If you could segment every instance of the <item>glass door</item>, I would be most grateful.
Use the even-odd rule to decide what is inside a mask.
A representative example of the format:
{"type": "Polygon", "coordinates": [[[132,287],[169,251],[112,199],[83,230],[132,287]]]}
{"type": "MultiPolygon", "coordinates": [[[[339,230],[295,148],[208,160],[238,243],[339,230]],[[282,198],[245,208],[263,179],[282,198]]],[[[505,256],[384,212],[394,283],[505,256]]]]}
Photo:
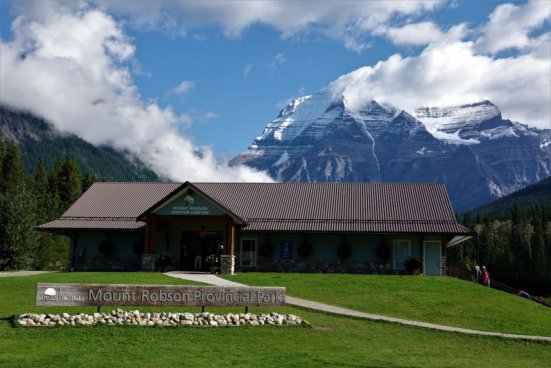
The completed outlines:
{"type": "Polygon", "coordinates": [[[257,251],[257,243],[256,238],[242,238],[241,241],[240,264],[243,267],[256,267],[257,251]]]}

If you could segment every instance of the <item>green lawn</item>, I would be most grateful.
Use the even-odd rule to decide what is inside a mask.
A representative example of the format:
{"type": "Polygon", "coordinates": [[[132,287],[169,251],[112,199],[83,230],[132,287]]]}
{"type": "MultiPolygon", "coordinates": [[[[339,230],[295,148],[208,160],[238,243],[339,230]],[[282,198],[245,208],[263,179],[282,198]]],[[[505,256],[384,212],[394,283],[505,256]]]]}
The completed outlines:
{"type": "Polygon", "coordinates": [[[286,286],[288,295],[322,302],[366,312],[453,326],[500,332],[551,336],[551,309],[519,297],[494,290],[469,282],[447,277],[391,276],[369,275],[321,274],[249,273],[245,273],[232,276],[225,276],[226,279],[250,285],[286,286]]]}
{"type": "MultiPolygon", "coordinates": [[[[67,367],[154,367],[177,366],[216,367],[453,367],[479,366],[492,367],[543,367],[551,358],[551,344],[459,335],[405,326],[332,316],[291,307],[277,308],[278,312],[294,313],[303,317],[312,324],[312,328],[290,327],[176,328],[117,326],[38,328],[13,327],[8,319],[14,314],[32,311],[57,311],[61,308],[42,308],[34,306],[35,282],[129,283],[156,284],[192,284],[158,274],[134,273],[73,273],[68,274],[52,274],[28,277],[0,278],[0,367],[40,367],[44,366],[67,367]]],[[[93,308],[62,308],[71,313],[93,310],[93,308]]],[[[230,309],[213,309],[212,312],[224,312],[230,309]]],[[[265,312],[269,310],[258,308],[252,312],[265,312]]],[[[154,310],[145,307],[140,310],[154,310]]]]}

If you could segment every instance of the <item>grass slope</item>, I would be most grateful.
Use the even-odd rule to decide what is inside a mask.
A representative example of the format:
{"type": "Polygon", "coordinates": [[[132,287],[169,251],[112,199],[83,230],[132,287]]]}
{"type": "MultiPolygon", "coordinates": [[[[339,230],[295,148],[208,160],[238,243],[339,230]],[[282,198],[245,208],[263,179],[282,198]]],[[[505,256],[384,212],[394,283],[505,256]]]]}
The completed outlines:
{"type": "MultiPolygon", "coordinates": [[[[110,327],[104,326],[90,327],[34,328],[14,327],[5,319],[15,313],[47,310],[34,306],[34,292],[36,282],[128,283],[173,284],[191,283],[157,274],[129,273],[72,273],[26,277],[0,278],[0,366],[4,368],[44,366],[69,367],[156,367],[179,366],[214,367],[460,367],[483,365],[487,367],[543,367],[551,357],[551,344],[507,340],[496,338],[473,337],[390,324],[332,316],[289,307],[279,308],[279,312],[295,313],[305,318],[312,324],[312,328],[273,327],[259,328],[184,328],[110,327]]],[[[64,308],[73,313],[87,308],[64,308]]],[[[218,309],[214,312],[223,312],[229,309],[218,309]]],[[[269,311],[258,308],[254,312],[269,311]]]]}
{"type": "Polygon", "coordinates": [[[374,275],[256,273],[255,273],[245,273],[224,278],[249,285],[285,286],[289,295],[345,307],[366,312],[453,326],[499,332],[551,336],[551,310],[536,303],[508,294],[465,281],[447,277],[386,276],[374,275]]]}

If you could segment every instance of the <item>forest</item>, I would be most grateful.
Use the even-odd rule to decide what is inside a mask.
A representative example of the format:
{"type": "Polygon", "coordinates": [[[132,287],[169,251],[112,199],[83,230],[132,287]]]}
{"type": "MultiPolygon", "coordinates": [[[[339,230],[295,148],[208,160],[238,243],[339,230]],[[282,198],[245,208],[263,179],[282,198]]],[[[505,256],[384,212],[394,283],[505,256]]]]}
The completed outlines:
{"type": "Polygon", "coordinates": [[[456,247],[447,248],[447,263],[463,266],[468,266],[472,269],[477,265],[487,267],[492,278],[517,289],[525,290],[536,295],[547,296],[551,295],[551,205],[543,201],[539,204],[523,208],[517,203],[513,203],[510,210],[491,213],[467,213],[462,216],[458,216],[458,221],[475,232],[475,236],[456,247]]]}
{"type": "Polygon", "coordinates": [[[36,226],[58,218],[96,179],[88,169],[83,176],[79,165],[74,157],[69,156],[62,160],[58,159],[47,173],[44,163],[40,161],[36,166],[34,176],[26,174],[18,146],[14,143],[7,144],[0,140],[0,270],[34,269],[51,270],[64,270],[67,266],[69,242],[67,238],[48,233],[35,231],[36,226]]]}

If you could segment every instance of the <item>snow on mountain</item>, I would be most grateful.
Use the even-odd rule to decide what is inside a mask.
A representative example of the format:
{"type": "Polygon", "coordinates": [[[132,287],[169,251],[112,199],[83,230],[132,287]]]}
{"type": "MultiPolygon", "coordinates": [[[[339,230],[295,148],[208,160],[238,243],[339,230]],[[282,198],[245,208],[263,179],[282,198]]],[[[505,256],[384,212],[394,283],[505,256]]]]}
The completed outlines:
{"type": "Polygon", "coordinates": [[[348,181],[433,182],[445,183],[455,209],[461,211],[476,207],[551,175],[551,130],[541,130],[503,119],[497,106],[489,101],[446,107],[423,107],[415,109],[411,114],[389,104],[372,100],[348,102],[349,96],[332,94],[328,88],[314,94],[294,99],[286,105],[275,119],[267,124],[261,136],[257,137],[247,149],[232,160],[232,164],[243,164],[268,172],[277,181],[348,181]]]}
{"type": "Polygon", "coordinates": [[[267,125],[261,137],[256,139],[265,139],[269,137],[279,141],[290,141],[301,133],[305,128],[322,115],[331,104],[331,96],[324,90],[315,94],[294,99],[287,104],[280,113],[279,116],[267,125]]]}
{"type": "Polygon", "coordinates": [[[484,101],[465,105],[445,107],[422,107],[415,109],[413,116],[423,122],[429,131],[437,130],[444,131],[454,131],[466,127],[474,127],[485,121],[489,120],[496,117],[501,117],[501,113],[496,105],[487,100],[484,101]]]}

